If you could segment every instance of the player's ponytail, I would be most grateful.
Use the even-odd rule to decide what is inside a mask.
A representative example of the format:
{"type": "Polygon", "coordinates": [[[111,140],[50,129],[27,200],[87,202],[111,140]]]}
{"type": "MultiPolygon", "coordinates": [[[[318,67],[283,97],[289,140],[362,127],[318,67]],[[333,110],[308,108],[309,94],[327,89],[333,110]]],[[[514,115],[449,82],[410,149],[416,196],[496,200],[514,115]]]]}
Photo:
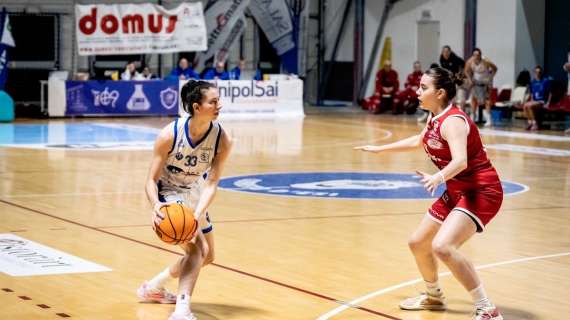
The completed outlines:
{"type": "Polygon", "coordinates": [[[209,82],[198,80],[190,80],[184,84],[181,90],[180,97],[184,111],[192,115],[194,111],[192,105],[195,103],[201,104],[202,100],[207,89],[216,87],[215,85],[209,82]]]}

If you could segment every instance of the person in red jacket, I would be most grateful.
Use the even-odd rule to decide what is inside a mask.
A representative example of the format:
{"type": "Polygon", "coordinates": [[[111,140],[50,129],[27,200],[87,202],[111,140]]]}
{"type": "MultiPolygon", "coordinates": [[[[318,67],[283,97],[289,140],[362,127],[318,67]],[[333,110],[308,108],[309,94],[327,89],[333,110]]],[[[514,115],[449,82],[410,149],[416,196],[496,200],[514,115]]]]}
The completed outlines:
{"type": "Polygon", "coordinates": [[[413,72],[408,75],[404,88],[401,92],[398,93],[397,97],[394,102],[393,113],[401,113],[405,110],[407,114],[412,114],[416,112],[417,107],[419,103],[416,91],[418,90],[421,78],[423,74],[421,67],[420,61],[415,61],[413,65],[413,72]]]}
{"type": "Polygon", "coordinates": [[[364,109],[372,110],[376,114],[391,108],[399,88],[398,73],[392,69],[392,64],[390,60],[386,60],[384,63],[383,68],[378,71],[376,78],[375,91],[373,95],[363,100],[361,104],[364,109]]]}

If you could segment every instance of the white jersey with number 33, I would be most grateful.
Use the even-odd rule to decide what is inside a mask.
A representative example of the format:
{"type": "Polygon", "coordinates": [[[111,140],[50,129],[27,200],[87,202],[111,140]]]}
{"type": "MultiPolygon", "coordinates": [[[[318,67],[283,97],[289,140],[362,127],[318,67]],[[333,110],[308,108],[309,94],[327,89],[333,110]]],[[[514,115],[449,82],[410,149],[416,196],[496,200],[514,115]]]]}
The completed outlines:
{"type": "Polygon", "coordinates": [[[175,119],[173,128],[174,138],[173,144],[162,172],[159,181],[160,189],[177,189],[181,191],[198,187],[205,178],[219,146],[222,129],[220,124],[216,122],[211,122],[209,128],[203,137],[196,141],[192,141],[189,132],[189,125],[192,120],[190,117],[175,119]]]}

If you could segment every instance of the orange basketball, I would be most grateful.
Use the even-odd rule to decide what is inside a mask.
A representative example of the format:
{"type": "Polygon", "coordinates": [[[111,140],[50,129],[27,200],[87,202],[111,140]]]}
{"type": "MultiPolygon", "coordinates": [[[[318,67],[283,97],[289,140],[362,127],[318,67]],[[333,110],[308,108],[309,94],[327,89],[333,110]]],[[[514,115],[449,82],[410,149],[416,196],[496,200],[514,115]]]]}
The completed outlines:
{"type": "Polygon", "coordinates": [[[159,225],[155,225],[155,232],[161,240],[169,244],[179,244],[192,239],[198,226],[198,224],[194,217],[192,209],[177,203],[162,206],[160,210],[164,215],[164,220],[159,225]]]}

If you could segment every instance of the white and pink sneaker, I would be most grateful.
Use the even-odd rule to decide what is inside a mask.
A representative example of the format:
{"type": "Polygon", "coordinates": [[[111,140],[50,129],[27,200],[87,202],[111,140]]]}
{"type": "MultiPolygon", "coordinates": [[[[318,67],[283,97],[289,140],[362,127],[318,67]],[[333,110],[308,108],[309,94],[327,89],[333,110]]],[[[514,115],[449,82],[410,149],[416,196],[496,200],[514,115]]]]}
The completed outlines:
{"type": "Polygon", "coordinates": [[[503,318],[499,311],[495,306],[491,305],[492,306],[477,306],[475,312],[474,312],[472,320],[503,320],[503,318]]]}
{"type": "Polygon", "coordinates": [[[164,288],[156,289],[158,288],[153,288],[148,285],[148,282],[144,282],[137,290],[137,295],[139,299],[143,302],[148,302],[166,304],[176,304],[176,296],[164,288]]]}

